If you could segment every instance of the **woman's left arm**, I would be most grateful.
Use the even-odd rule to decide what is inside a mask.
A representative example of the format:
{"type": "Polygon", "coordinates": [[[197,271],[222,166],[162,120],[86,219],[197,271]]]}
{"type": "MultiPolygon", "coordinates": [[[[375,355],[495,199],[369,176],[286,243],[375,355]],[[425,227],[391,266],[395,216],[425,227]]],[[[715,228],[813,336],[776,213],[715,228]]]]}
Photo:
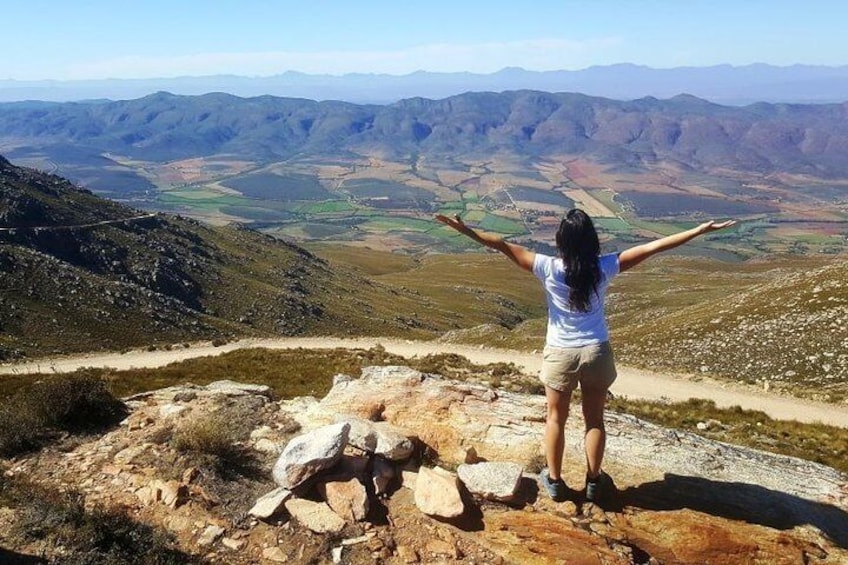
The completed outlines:
{"type": "Polygon", "coordinates": [[[501,237],[493,234],[475,230],[467,226],[461,219],[459,215],[456,215],[452,218],[442,215],[436,215],[435,219],[441,222],[481,244],[502,253],[520,267],[525,270],[532,272],[535,256],[535,252],[519,245],[507,242],[501,237]]]}

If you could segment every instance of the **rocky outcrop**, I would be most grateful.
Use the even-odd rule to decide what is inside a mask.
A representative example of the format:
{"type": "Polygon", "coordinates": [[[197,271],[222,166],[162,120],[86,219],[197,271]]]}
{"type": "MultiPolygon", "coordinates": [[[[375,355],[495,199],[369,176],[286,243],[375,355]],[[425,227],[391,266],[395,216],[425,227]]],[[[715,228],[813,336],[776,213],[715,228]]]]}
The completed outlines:
{"type": "MultiPolygon", "coordinates": [[[[498,563],[767,563],[845,563],[848,559],[848,492],[845,475],[815,463],[742,448],[647,424],[633,417],[609,413],[607,469],[617,489],[603,505],[587,503],[582,497],[583,461],[580,422],[575,419],[568,424],[565,480],[573,489],[567,502],[554,504],[534,480],[540,464],[544,401],[541,397],[510,393],[449,380],[402,367],[371,367],[358,379],[340,378],[325,399],[302,398],[273,402],[264,388],[229,382],[167,388],[127,399],[132,412],[120,428],[66,452],[51,449],[6,464],[5,474],[57,485],[79,485],[89,504],[116,505],[130,509],[138,518],[169,530],[185,550],[232,564],[269,562],[498,563]],[[253,419],[237,443],[258,458],[255,468],[245,470],[222,489],[205,469],[174,467],[180,460],[167,438],[182,425],[241,405],[253,419]],[[256,449],[262,440],[280,445],[281,455],[256,449]],[[404,446],[400,451],[379,449],[381,435],[392,439],[385,445],[404,446]],[[272,474],[296,488],[274,487],[272,474]]],[[[15,512],[0,508],[0,546],[15,512]]]]}

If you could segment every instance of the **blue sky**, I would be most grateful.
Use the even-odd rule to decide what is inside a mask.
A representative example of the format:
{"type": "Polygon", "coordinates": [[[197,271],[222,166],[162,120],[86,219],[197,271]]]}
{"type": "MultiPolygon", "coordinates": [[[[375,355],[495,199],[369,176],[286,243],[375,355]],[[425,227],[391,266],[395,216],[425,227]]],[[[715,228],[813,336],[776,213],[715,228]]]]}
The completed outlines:
{"type": "Polygon", "coordinates": [[[0,10],[4,23],[0,39],[0,79],[56,79],[141,78],[220,74],[256,76],[277,74],[289,70],[317,73],[371,72],[405,74],[417,70],[491,72],[510,65],[535,70],[575,69],[625,62],[661,67],[762,63],[781,65],[801,64],[848,65],[848,1],[724,0],[582,0],[472,1],[450,0],[405,1],[331,0],[293,1],[141,0],[77,0],[73,2],[0,0],[0,10]]]}

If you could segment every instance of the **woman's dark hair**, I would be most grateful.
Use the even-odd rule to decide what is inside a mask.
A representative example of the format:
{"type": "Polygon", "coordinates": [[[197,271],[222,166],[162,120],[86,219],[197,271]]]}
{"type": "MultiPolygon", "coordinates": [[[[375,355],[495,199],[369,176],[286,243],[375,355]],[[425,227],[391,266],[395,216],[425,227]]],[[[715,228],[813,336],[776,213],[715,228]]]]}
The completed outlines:
{"type": "Polygon", "coordinates": [[[591,306],[592,294],[597,294],[597,289],[601,279],[601,274],[599,262],[600,246],[598,236],[591,218],[583,211],[579,209],[571,209],[561,222],[556,235],[556,242],[557,248],[564,265],[565,275],[565,283],[570,287],[569,306],[573,309],[580,312],[588,312],[591,306]]]}

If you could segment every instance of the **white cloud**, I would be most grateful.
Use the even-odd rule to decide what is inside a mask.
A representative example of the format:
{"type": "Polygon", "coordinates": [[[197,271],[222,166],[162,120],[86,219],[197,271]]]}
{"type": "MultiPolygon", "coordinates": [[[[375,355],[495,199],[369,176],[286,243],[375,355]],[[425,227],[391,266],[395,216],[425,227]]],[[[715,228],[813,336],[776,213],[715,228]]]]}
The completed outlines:
{"type": "Polygon", "coordinates": [[[394,51],[259,52],[255,53],[208,53],[162,57],[134,56],[105,59],[98,61],[69,65],[58,79],[145,78],[231,74],[245,76],[268,76],[291,70],[316,74],[374,73],[405,74],[419,70],[450,72],[468,71],[482,73],[493,72],[508,66],[522,67],[529,70],[579,69],[595,64],[606,64],[616,62],[613,58],[623,41],[618,38],[599,38],[582,41],[559,39],[543,39],[475,44],[432,44],[394,51]]]}

